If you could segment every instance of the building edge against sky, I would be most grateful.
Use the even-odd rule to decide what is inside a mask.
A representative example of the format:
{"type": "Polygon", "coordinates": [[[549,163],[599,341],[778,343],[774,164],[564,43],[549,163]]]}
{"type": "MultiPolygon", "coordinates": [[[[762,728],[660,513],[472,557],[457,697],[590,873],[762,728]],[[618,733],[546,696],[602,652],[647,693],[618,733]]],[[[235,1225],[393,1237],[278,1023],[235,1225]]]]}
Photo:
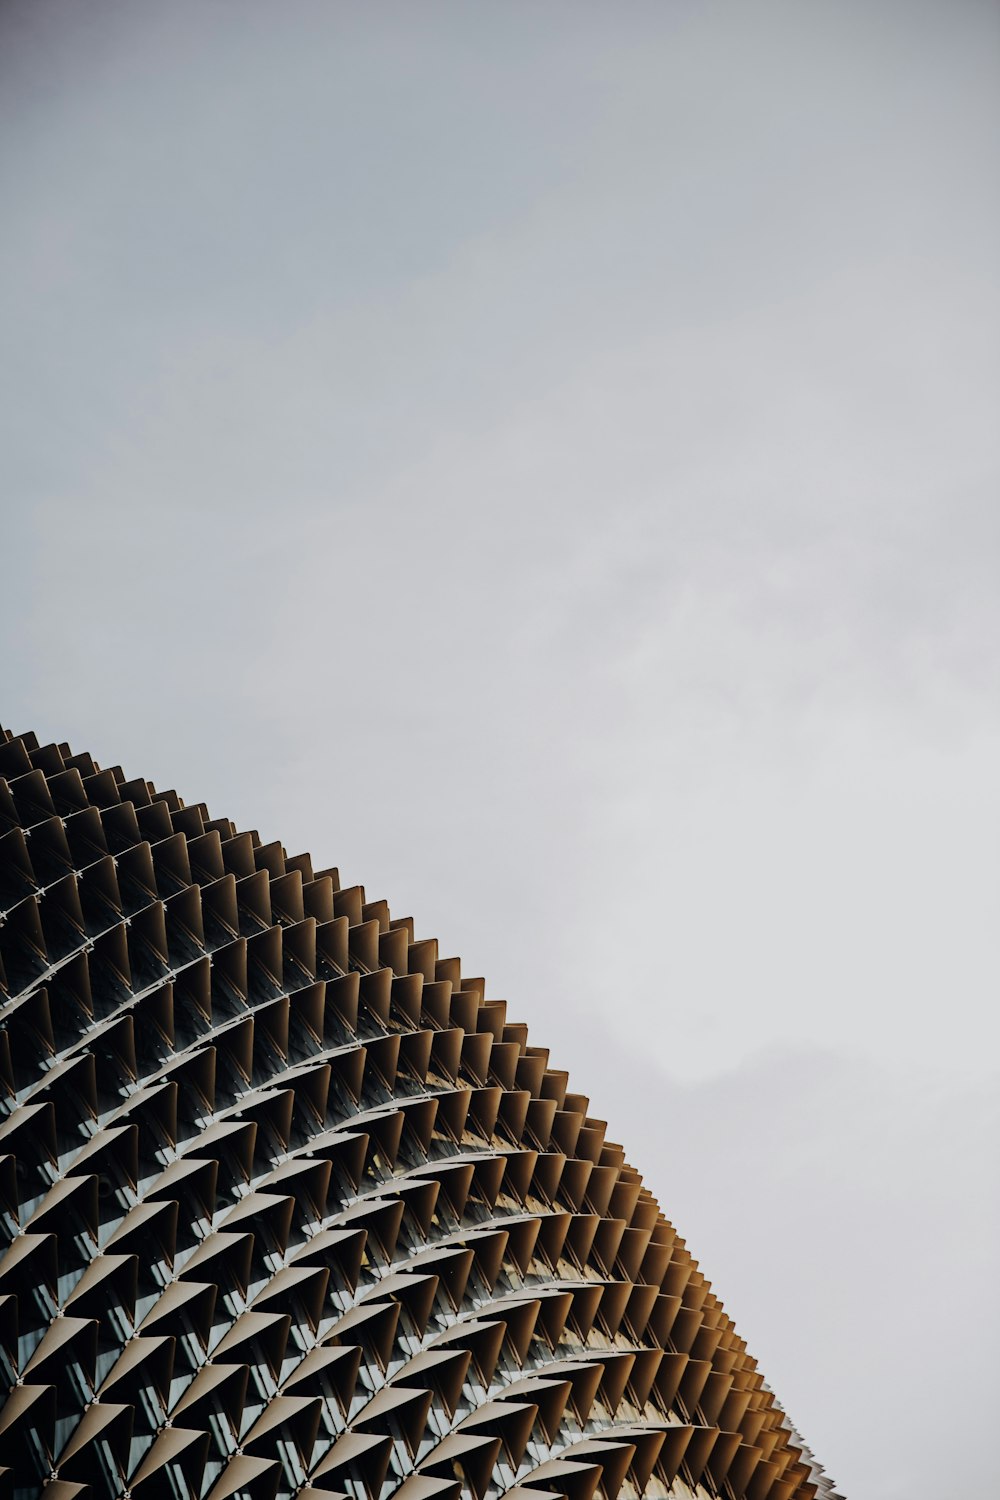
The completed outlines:
{"type": "Polygon", "coordinates": [[[382,900],[270,842],[68,748],[0,730],[0,1363],[0,1465],[14,1500],[44,1493],[52,1500],[331,1496],[447,1500],[457,1497],[725,1496],[730,1500],[832,1500],[835,1492],[768,1387],[723,1307],[635,1169],[524,1025],[382,900]]]}

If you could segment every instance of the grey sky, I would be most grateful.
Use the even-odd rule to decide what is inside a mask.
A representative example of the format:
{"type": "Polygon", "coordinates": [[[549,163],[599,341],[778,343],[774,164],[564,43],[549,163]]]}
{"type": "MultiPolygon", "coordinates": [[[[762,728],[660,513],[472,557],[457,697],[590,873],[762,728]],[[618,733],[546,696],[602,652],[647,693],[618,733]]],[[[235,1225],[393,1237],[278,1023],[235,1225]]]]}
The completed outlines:
{"type": "Polygon", "coordinates": [[[359,879],[487,978],[609,1121],[704,1265],[796,1423],[851,1500],[927,1500],[984,1489],[997,1385],[997,941],[1000,714],[1000,399],[1000,11],[990,3],[543,4],[99,3],[0,4],[0,234],[3,722],[92,749],[359,879]]]}

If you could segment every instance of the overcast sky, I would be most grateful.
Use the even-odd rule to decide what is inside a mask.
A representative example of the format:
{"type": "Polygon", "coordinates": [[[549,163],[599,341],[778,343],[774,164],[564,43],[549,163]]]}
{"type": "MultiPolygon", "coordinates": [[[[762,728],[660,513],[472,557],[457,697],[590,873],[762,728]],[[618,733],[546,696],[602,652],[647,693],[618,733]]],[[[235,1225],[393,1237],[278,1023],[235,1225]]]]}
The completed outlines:
{"type": "Polygon", "coordinates": [[[986,1492],[995,1478],[998,1181],[997,1040],[1000,766],[1000,7],[971,0],[753,3],[336,3],[320,0],[4,0],[0,4],[1,720],[80,747],[341,869],[486,979],[593,1102],[701,1261],[794,1421],[850,1500],[924,1500],[986,1492]]]}

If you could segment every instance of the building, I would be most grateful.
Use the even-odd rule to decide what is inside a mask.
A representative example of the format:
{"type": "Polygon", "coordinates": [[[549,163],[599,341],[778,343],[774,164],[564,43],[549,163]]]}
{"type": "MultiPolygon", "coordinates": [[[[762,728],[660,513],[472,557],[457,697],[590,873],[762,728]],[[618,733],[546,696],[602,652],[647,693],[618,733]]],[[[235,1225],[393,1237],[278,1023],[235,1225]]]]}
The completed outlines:
{"type": "Polygon", "coordinates": [[[0,1391],[0,1466],[14,1499],[77,1500],[304,1496],[415,1500],[666,1495],[795,1500],[832,1494],[688,1250],[582,1096],[497,1000],[379,900],[194,804],[60,746],[0,732],[0,1391]]]}

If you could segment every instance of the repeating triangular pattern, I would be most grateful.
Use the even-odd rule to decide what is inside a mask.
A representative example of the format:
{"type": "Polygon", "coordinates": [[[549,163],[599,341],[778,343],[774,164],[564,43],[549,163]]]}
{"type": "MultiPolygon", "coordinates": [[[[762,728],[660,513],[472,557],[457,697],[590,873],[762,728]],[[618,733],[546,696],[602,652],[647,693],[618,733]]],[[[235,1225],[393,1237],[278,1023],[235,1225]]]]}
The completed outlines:
{"type": "Polygon", "coordinates": [[[160,1500],[350,1496],[360,1500],[472,1500],[714,1495],[736,1500],[808,1500],[833,1493],[782,1412],[697,1264],[589,1105],[483,985],[363,890],[255,835],[64,746],[0,731],[0,1384],[0,1467],[14,1500],[160,1500]]]}

